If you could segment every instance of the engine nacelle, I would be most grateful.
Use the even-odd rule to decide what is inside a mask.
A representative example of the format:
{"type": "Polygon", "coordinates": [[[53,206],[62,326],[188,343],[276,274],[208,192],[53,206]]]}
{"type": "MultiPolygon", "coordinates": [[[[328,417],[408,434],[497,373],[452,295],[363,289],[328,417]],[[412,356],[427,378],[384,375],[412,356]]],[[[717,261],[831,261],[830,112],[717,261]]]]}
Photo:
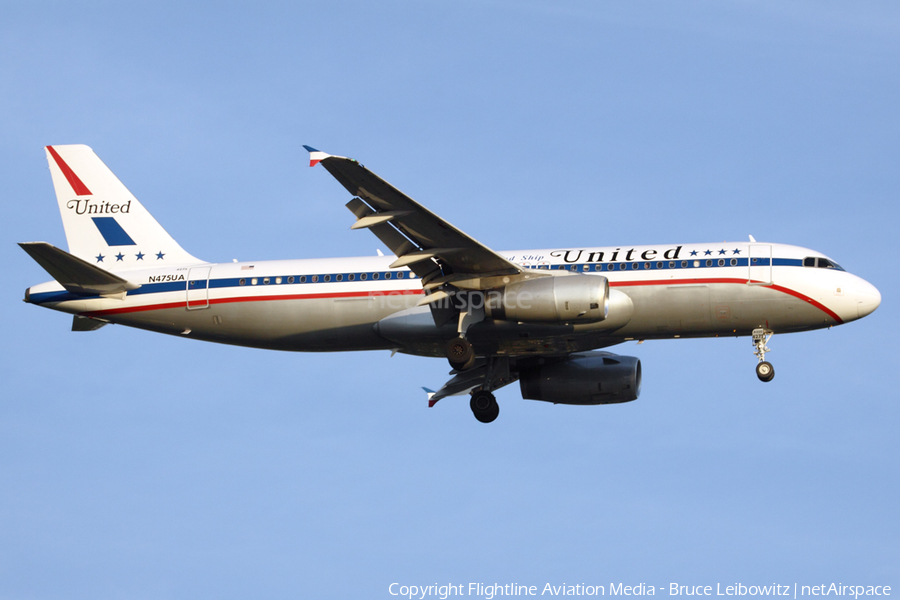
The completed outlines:
{"type": "Polygon", "coordinates": [[[627,402],[638,398],[641,384],[641,368],[640,361],[637,357],[621,356],[605,352],[589,352],[570,355],[567,359],[558,362],[539,366],[520,372],[519,376],[522,398],[563,404],[586,405],[607,404],[627,402]]]}
{"type": "Polygon", "coordinates": [[[512,283],[499,290],[493,290],[485,294],[485,313],[490,318],[500,320],[553,323],[564,322],[596,322],[607,318],[609,303],[609,284],[607,278],[599,275],[580,275],[543,277],[512,283]]]}

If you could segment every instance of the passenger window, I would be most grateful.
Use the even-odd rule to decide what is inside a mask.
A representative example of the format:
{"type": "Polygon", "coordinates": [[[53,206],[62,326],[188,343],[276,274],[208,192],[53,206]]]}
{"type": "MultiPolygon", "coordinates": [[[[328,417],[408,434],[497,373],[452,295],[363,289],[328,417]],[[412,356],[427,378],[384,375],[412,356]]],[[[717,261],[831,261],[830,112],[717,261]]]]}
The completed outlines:
{"type": "Polygon", "coordinates": [[[318,277],[319,276],[315,275],[311,277],[311,281],[312,283],[316,283],[318,281],[318,277]]]}
{"type": "Polygon", "coordinates": [[[670,261],[668,264],[668,268],[675,268],[675,263],[674,261],[670,261]]]}
{"type": "Polygon", "coordinates": [[[651,265],[650,264],[649,262],[646,262],[642,264],[644,269],[649,269],[651,265]]]}
{"type": "Polygon", "coordinates": [[[380,274],[376,272],[375,274],[374,272],[372,277],[374,281],[375,280],[379,279],[379,276],[380,274]]]}
{"type": "Polygon", "coordinates": [[[355,279],[355,274],[352,274],[352,273],[348,275],[348,280],[350,281],[354,281],[355,279]]]}
{"type": "Polygon", "coordinates": [[[399,279],[403,279],[404,277],[404,271],[403,273],[402,271],[397,273],[397,278],[399,279]]]}
{"type": "Polygon", "coordinates": [[[306,276],[300,276],[299,282],[301,283],[305,283],[307,279],[306,276]]]}
{"type": "Polygon", "coordinates": [[[687,261],[682,261],[681,263],[681,267],[684,268],[688,267],[687,266],[687,261]]]}
{"type": "Polygon", "coordinates": [[[386,274],[385,272],[385,279],[391,279],[392,275],[392,273],[391,272],[387,272],[386,274]]]}
{"type": "Polygon", "coordinates": [[[367,279],[367,275],[366,273],[362,273],[361,275],[360,273],[360,280],[364,280],[363,281],[367,279]]]}
{"type": "Polygon", "coordinates": [[[725,259],[719,259],[718,262],[718,266],[720,266],[720,267],[725,265],[725,259]]]}
{"type": "Polygon", "coordinates": [[[619,265],[620,270],[625,270],[627,267],[627,265],[623,263],[619,265]]]}
{"type": "Polygon", "coordinates": [[[633,271],[634,270],[638,269],[639,267],[638,263],[632,263],[631,267],[633,271]]]}
{"type": "Polygon", "coordinates": [[[330,282],[331,277],[330,275],[326,275],[323,277],[323,281],[326,282],[330,282]]]}
{"type": "Polygon", "coordinates": [[[706,265],[707,267],[711,267],[712,265],[712,260],[708,259],[706,261],[706,265]]]}
{"type": "Polygon", "coordinates": [[[663,263],[661,262],[657,262],[656,264],[656,268],[658,269],[662,269],[663,265],[663,263]]]}
{"type": "Polygon", "coordinates": [[[265,278],[264,277],[263,282],[264,285],[268,285],[270,283],[270,279],[269,278],[265,278]]]}
{"type": "Polygon", "coordinates": [[[730,261],[731,266],[737,266],[738,262],[739,261],[735,258],[732,258],[730,261]]]}
{"type": "Polygon", "coordinates": [[[339,282],[343,280],[343,276],[342,274],[338,274],[337,276],[336,274],[335,280],[339,282]]]}
{"type": "Polygon", "coordinates": [[[294,276],[289,276],[287,281],[289,284],[293,284],[294,282],[294,276]]]}
{"type": "Polygon", "coordinates": [[[244,285],[246,284],[246,280],[243,278],[242,277],[239,281],[239,285],[243,286],[244,285]]]}

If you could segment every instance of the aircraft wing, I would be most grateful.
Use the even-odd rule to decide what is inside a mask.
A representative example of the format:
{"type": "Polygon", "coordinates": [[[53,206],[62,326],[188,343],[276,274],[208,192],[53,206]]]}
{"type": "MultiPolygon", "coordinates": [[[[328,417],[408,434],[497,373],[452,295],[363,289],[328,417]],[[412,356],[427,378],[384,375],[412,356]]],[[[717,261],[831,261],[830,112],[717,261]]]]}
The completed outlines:
{"type": "Polygon", "coordinates": [[[473,367],[462,372],[452,371],[455,375],[436,392],[423,388],[428,396],[429,407],[433,407],[438,401],[446,397],[466,394],[476,388],[487,386],[491,390],[497,390],[517,380],[518,376],[511,374],[508,358],[502,357],[489,366],[483,359],[479,359],[473,367]]]}
{"type": "Polygon", "coordinates": [[[353,159],[326,154],[308,146],[304,146],[310,153],[310,167],[320,163],[355,197],[346,205],[358,219],[351,229],[370,229],[399,258],[391,264],[392,269],[407,266],[422,278],[426,289],[447,283],[471,289],[484,289],[492,284],[484,279],[521,274],[525,268],[513,263],[469,236],[404,194],[353,159]]]}

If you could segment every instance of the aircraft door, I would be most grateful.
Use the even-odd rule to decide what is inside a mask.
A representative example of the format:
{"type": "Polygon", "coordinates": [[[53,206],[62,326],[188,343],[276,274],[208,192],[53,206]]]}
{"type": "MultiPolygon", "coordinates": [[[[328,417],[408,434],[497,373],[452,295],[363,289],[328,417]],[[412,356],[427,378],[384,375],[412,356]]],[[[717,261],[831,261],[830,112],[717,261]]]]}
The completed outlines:
{"type": "Polygon", "coordinates": [[[196,267],[189,270],[186,287],[186,306],[188,310],[204,309],[209,307],[208,286],[210,267],[196,267]]]}
{"type": "Polygon", "coordinates": [[[753,285],[768,285],[772,283],[772,272],[773,254],[772,245],[768,244],[750,244],[749,249],[749,263],[748,284],[753,285]]]}

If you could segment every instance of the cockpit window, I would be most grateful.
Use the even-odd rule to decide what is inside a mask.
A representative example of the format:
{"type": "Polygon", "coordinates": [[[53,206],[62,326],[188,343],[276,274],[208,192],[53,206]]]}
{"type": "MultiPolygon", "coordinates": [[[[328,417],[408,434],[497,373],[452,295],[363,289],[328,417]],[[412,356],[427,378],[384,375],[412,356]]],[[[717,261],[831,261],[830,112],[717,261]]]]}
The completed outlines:
{"type": "Polygon", "coordinates": [[[820,257],[806,257],[803,261],[804,267],[813,267],[833,269],[844,271],[844,269],[837,263],[828,259],[820,257]]]}
{"type": "Polygon", "coordinates": [[[837,263],[828,259],[822,258],[818,258],[817,267],[824,268],[843,270],[837,263]]]}

